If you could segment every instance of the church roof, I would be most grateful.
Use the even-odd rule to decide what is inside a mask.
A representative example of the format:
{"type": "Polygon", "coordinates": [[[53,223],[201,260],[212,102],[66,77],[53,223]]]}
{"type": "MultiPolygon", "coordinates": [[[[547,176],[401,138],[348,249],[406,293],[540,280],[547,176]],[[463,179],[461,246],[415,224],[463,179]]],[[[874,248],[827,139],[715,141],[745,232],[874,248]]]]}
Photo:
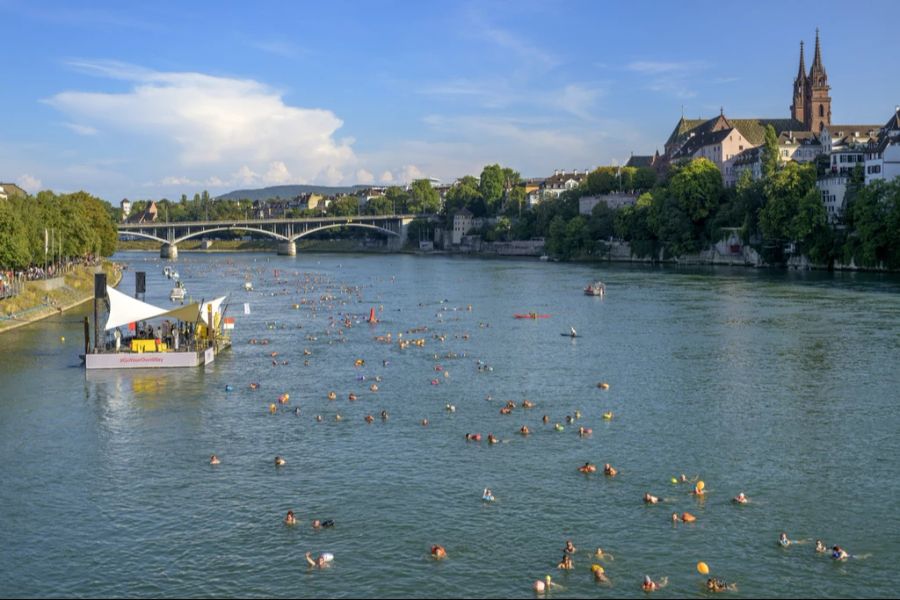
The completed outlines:
{"type": "Polygon", "coordinates": [[[767,125],[771,125],[779,136],[782,132],[789,131],[799,132],[806,131],[804,124],[795,119],[776,119],[761,118],[757,119],[731,119],[730,121],[752,145],[761,145],[765,140],[765,131],[767,125]]]}
{"type": "Polygon", "coordinates": [[[708,120],[702,119],[686,119],[682,116],[672,133],[667,140],[665,145],[668,146],[676,142],[681,137],[692,130],[704,124],[708,120]]]}
{"type": "Polygon", "coordinates": [[[654,155],[632,155],[624,166],[629,167],[652,167],[654,163],[654,155]]]}

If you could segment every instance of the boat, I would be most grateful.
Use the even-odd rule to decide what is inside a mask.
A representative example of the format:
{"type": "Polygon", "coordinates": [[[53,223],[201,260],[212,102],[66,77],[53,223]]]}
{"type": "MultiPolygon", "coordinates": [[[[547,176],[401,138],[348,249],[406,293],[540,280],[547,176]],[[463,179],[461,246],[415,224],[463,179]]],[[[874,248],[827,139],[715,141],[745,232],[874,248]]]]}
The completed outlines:
{"type": "Polygon", "coordinates": [[[105,298],[94,298],[94,326],[93,345],[91,341],[89,320],[85,317],[85,354],[81,355],[86,370],[152,368],[194,367],[212,363],[219,352],[231,347],[230,333],[234,327],[234,319],[225,317],[227,305],[223,307],[227,295],[210,301],[196,302],[169,310],[149,304],[106,286],[105,290],[108,310],[102,332],[98,310],[105,298]]]}
{"type": "Polygon", "coordinates": [[[605,285],[600,281],[596,281],[589,284],[584,288],[585,295],[603,297],[605,294],[605,285]]]}
{"type": "Polygon", "coordinates": [[[183,282],[177,279],[175,286],[171,291],[170,296],[171,301],[179,301],[179,300],[183,303],[185,296],[186,291],[183,282]]]}
{"type": "Polygon", "coordinates": [[[513,314],[514,318],[519,319],[539,319],[548,318],[551,316],[547,314],[540,314],[532,312],[531,313],[519,314],[513,314]]]}
{"type": "Polygon", "coordinates": [[[253,287],[252,282],[248,281],[245,281],[243,285],[244,290],[247,291],[253,291],[253,287]]]}

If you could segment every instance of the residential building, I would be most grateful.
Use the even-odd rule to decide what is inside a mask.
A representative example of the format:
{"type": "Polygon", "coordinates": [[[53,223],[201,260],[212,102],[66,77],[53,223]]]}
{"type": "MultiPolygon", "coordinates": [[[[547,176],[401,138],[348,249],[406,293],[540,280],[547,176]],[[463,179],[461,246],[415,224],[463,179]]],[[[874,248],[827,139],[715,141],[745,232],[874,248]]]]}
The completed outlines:
{"type": "Polygon", "coordinates": [[[130,216],[127,222],[140,224],[143,223],[153,223],[158,221],[158,208],[155,201],[151,201],[147,208],[145,210],[130,216]]]}
{"type": "Polygon", "coordinates": [[[12,197],[23,197],[27,196],[27,192],[15,183],[0,183],[0,198],[5,199],[12,197]]]}
{"type": "Polygon", "coordinates": [[[454,245],[458,245],[462,242],[462,238],[473,228],[473,214],[468,209],[464,208],[456,212],[453,219],[453,227],[451,239],[451,243],[454,245]]]}
{"type": "Polygon", "coordinates": [[[557,198],[564,192],[574,189],[579,185],[586,180],[589,171],[585,170],[582,172],[576,170],[570,173],[565,171],[556,170],[553,176],[546,178],[541,185],[541,194],[540,199],[551,198],[557,198]]]}
{"type": "Polygon", "coordinates": [[[895,108],[895,112],[884,126],[880,128],[877,137],[869,147],[866,155],[865,170],[865,180],[867,184],[879,179],[890,181],[900,176],[900,106],[895,108]]]}
{"type": "Polygon", "coordinates": [[[121,216],[121,221],[125,222],[130,215],[132,204],[126,197],[120,202],[121,216]]]}
{"type": "Polygon", "coordinates": [[[637,198],[637,193],[631,193],[617,192],[609,194],[592,196],[584,196],[579,199],[579,214],[584,215],[591,215],[594,209],[598,204],[603,203],[607,205],[610,209],[619,209],[627,206],[631,206],[635,205],[637,198]]]}

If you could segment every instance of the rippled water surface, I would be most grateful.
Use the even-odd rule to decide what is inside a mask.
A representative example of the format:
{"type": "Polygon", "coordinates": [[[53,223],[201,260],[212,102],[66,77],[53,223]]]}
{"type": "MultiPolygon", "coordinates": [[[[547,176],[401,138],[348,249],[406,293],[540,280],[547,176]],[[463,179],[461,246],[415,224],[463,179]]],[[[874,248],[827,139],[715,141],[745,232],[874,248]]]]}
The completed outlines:
{"type": "MultiPolygon", "coordinates": [[[[190,295],[199,298],[230,291],[235,345],[205,369],[84,373],[78,360],[83,309],[0,336],[0,593],[15,596],[362,596],[530,597],[530,582],[552,573],[561,597],[641,596],[641,576],[669,577],[658,597],[706,595],[695,563],[705,560],[714,574],[738,585],[736,596],[892,596],[900,542],[900,416],[900,280],[887,276],[775,273],[746,270],[671,270],[407,256],[186,254],[176,263],[190,295]],[[781,550],[774,541],[783,529],[794,540],[822,539],[861,557],[840,564],[814,554],[811,542],[781,550]],[[616,557],[603,563],[613,587],[593,583],[589,550],[599,546],[616,557]],[[669,479],[679,473],[702,476],[709,494],[700,502],[669,479]],[[305,551],[335,553],[333,568],[310,572],[302,558],[305,551]],[[425,346],[402,349],[373,339],[387,333],[425,339],[425,346]],[[567,538],[578,547],[573,573],[555,569],[567,538]],[[615,479],[576,471],[586,461],[618,467],[615,479]],[[585,297],[580,288],[598,277],[607,283],[606,299],[585,297]],[[501,416],[503,403],[528,398],[537,407],[501,416]],[[504,443],[465,442],[466,432],[495,433],[504,443]],[[350,312],[353,325],[340,335],[328,319],[350,312]],[[450,559],[436,564],[427,554],[432,543],[446,546],[450,559]],[[696,514],[696,524],[672,526],[674,511],[696,514]],[[640,499],[646,490],[665,499],[661,506],[645,506],[640,499]],[[335,519],[334,529],[312,531],[311,519],[335,519]],[[290,403],[271,415],[267,406],[287,391],[290,403]],[[515,320],[512,314],[533,311],[550,315],[547,319],[515,320]],[[373,327],[360,321],[374,305],[381,322],[373,327]],[[281,524],[288,508],[301,519],[295,528],[281,524]],[[752,499],[745,507],[729,502],[741,490],[752,499]],[[490,506],[480,500],[485,485],[498,497],[490,506]],[[591,438],[577,436],[578,424],[594,429],[591,438]],[[535,431],[528,439],[516,434],[523,423],[535,431]],[[564,421],[578,409],[583,417],[572,426],[564,421]],[[274,468],[275,454],[286,457],[286,467],[274,468]],[[241,290],[245,277],[253,280],[254,292],[241,290]],[[213,452],[223,461],[215,468],[207,463],[213,452]],[[582,337],[562,337],[571,325],[582,337]]],[[[148,301],[166,305],[169,288],[159,258],[129,252],[117,258],[148,274],[148,301]]],[[[129,270],[120,289],[134,290],[129,270]]]]}

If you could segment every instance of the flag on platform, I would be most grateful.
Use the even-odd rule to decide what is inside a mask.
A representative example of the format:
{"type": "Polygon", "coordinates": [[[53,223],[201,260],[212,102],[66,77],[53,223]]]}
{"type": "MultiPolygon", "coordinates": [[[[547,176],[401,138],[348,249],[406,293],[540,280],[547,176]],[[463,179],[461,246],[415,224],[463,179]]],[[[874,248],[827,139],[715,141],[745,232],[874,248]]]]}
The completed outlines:
{"type": "Polygon", "coordinates": [[[224,322],[223,329],[229,330],[233,330],[234,328],[235,323],[235,319],[232,317],[225,317],[224,322]]]}

